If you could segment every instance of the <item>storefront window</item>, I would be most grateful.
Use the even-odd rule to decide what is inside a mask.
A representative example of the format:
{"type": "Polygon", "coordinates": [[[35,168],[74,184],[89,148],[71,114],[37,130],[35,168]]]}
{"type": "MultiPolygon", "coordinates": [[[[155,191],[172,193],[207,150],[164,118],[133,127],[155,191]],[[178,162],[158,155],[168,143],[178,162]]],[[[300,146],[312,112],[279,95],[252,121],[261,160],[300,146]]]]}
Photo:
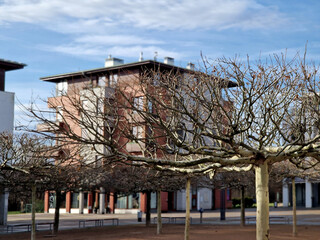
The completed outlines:
{"type": "Polygon", "coordinates": [[[156,209],[157,207],[157,194],[158,193],[154,192],[152,193],[151,194],[151,209],[156,209]]]}
{"type": "Polygon", "coordinates": [[[71,208],[79,208],[79,193],[72,193],[71,198],[71,208]]]}
{"type": "Polygon", "coordinates": [[[135,193],[127,196],[119,195],[118,194],[117,203],[117,208],[124,209],[138,209],[139,207],[139,193],[135,193]]]}

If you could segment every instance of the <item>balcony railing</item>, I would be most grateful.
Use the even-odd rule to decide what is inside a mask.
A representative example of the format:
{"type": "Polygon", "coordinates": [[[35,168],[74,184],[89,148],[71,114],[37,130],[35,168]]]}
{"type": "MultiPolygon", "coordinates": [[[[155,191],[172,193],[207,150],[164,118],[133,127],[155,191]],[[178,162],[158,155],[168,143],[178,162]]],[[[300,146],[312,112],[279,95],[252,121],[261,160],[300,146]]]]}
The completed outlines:
{"type": "Polygon", "coordinates": [[[139,142],[141,143],[133,142],[128,142],[126,145],[126,150],[129,152],[141,152],[145,147],[145,143],[139,142]]]}
{"type": "Polygon", "coordinates": [[[40,132],[55,132],[68,130],[68,127],[66,123],[62,122],[49,122],[45,123],[39,124],[37,126],[37,131],[40,132]]]}

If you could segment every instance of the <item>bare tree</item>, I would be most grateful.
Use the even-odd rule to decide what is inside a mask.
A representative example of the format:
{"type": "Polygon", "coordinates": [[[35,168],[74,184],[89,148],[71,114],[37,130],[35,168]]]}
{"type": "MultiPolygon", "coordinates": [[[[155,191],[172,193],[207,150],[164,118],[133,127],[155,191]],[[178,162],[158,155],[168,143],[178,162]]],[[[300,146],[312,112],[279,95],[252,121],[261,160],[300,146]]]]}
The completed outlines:
{"type": "Polygon", "coordinates": [[[208,178],[204,180],[202,184],[210,185],[215,187],[216,188],[225,188],[236,189],[240,191],[240,196],[241,200],[240,204],[241,210],[241,218],[240,216],[241,221],[240,222],[241,226],[245,226],[245,193],[247,189],[254,190],[254,186],[255,180],[254,172],[255,171],[251,170],[250,171],[242,172],[220,172],[218,171],[212,179],[208,178]]]}
{"type": "Polygon", "coordinates": [[[111,98],[101,98],[99,87],[84,90],[74,89],[74,93],[48,103],[53,107],[60,106],[63,110],[63,115],[58,112],[68,126],[63,128],[55,123],[50,121],[40,112],[35,109],[29,109],[29,113],[41,121],[60,131],[56,136],[62,144],[81,145],[102,156],[105,163],[121,162],[139,166],[148,165],[158,170],[164,170],[191,175],[198,174],[206,174],[213,175],[218,168],[227,171],[249,170],[254,167],[256,178],[257,220],[256,239],[269,239],[269,202],[268,197],[269,167],[274,163],[301,157],[319,158],[320,147],[317,121],[314,121],[314,116],[319,116],[319,110],[310,103],[310,98],[319,99],[317,67],[306,65],[306,61],[298,55],[289,61],[284,54],[279,56],[276,55],[253,63],[248,60],[222,58],[212,62],[204,59],[202,68],[197,71],[181,71],[177,69],[166,71],[155,66],[154,70],[147,70],[130,78],[118,78],[118,84],[110,94],[111,98]],[[85,129],[86,133],[80,134],[69,122],[75,122],[80,129],[85,129]],[[311,133],[308,126],[312,126],[311,133]]]}
{"type": "Polygon", "coordinates": [[[294,237],[298,236],[297,227],[296,202],[296,197],[295,182],[296,178],[309,179],[317,181],[320,177],[319,172],[319,163],[314,159],[291,159],[291,161],[285,161],[276,163],[272,166],[270,174],[272,178],[280,183],[287,182],[287,183],[291,181],[292,189],[292,216],[293,220],[292,225],[293,226],[292,231],[294,237]]]}

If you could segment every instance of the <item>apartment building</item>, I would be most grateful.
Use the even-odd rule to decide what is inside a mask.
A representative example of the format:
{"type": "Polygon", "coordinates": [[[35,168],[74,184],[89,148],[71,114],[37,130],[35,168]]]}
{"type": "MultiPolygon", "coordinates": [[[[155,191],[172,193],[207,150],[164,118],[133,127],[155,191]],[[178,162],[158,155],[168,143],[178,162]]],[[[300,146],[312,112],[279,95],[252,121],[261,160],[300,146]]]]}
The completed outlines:
{"type": "MultiPolygon", "coordinates": [[[[14,126],[14,93],[5,91],[5,78],[6,72],[24,68],[26,65],[21,63],[0,59],[0,107],[1,111],[0,118],[0,133],[5,133],[12,134],[14,126]]],[[[4,189],[0,189],[0,225],[6,225],[7,221],[8,202],[9,192],[4,189]]]]}
{"type": "MultiPolygon", "coordinates": [[[[41,78],[42,81],[50,82],[56,84],[56,96],[48,99],[49,107],[55,108],[58,114],[56,121],[58,126],[63,127],[66,125],[74,132],[81,136],[92,137],[94,133],[90,133],[86,129],[75,124],[74,120],[67,117],[63,118],[65,109],[69,109],[68,112],[79,118],[86,118],[85,114],[77,112],[77,109],[71,110],[67,101],[62,100],[67,96],[73,94],[76,88],[79,92],[79,97],[83,106],[86,111],[91,111],[94,106],[94,111],[98,111],[102,107],[89,96],[99,96],[99,98],[112,100],[116,95],[115,90],[120,84],[126,84],[130,82],[132,88],[134,88],[134,80],[147,70],[158,69],[161,71],[178,71],[183,74],[194,70],[191,63],[185,68],[174,66],[174,58],[166,57],[163,62],[155,60],[144,60],[140,58],[139,62],[125,63],[122,59],[110,57],[105,62],[105,66],[100,68],[56,75],[41,78]]],[[[100,213],[105,213],[106,210],[117,213],[135,213],[139,211],[146,212],[146,195],[142,193],[135,193],[128,196],[116,196],[112,193],[105,193],[105,189],[101,188],[94,191],[89,191],[67,192],[63,193],[64,199],[61,210],[59,211],[69,213],[93,213],[95,209],[98,205],[100,213]]],[[[220,207],[220,191],[216,189],[201,188],[194,185],[191,192],[191,209],[211,209],[220,207]]],[[[162,211],[185,210],[185,190],[174,192],[162,192],[161,195],[162,211]]],[[[138,156],[142,150],[138,143],[132,142],[124,142],[123,147],[125,151],[138,156]]],[[[45,194],[45,212],[54,212],[54,193],[47,191],[45,194]]],[[[96,161],[99,156],[89,150],[82,156],[87,162],[96,161]]],[[[226,206],[231,208],[231,191],[225,191],[226,206]]],[[[132,129],[133,134],[138,135],[144,134],[141,126],[134,126],[132,129]]],[[[156,208],[156,193],[151,193],[151,208],[156,208]]],[[[102,146],[97,146],[96,150],[103,155],[108,153],[108,149],[102,146]]],[[[53,129],[45,125],[38,125],[38,131],[49,131],[53,129]]],[[[134,96],[134,104],[140,105],[142,100],[140,96],[134,96]]],[[[94,123],[97,128],[99,133],[99,126],[105,126],[106,123],[101,122],[98,120],[94,123]]]]}

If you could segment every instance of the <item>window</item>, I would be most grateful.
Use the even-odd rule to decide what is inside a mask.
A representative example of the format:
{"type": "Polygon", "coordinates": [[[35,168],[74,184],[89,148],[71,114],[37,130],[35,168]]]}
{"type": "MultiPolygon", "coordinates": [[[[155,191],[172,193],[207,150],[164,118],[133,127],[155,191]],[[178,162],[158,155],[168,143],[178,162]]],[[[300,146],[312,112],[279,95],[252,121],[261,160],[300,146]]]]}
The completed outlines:
{"type": "Polygon", "coordinates": [[[142,126],[134,126],[132,129],[132,134],[135,139],[142,139],[143,135],[143,130],[142,126]]]}
{"type": "Polygon", "coordinates": [[[71,208],[79,208],[79,193],[71,193],[71,208]]]}
{"type": "Polygon", "coordinates": [[[153,78],[153,82],[154,86],[159,86],[160,84],[160,74],[158,73],[156,73],[153,78]]]}
{"type": "Polygon", "coordinates": [[[229,201],[233,200],[231,198],[231,193],[229,187],[227,190],[227,200],[229,201]]]}
{"type": "Polygon", "coordinates": [[[115,87],[118,81],[118,74],[112,74],[110,75],[109,76],[109,86],[111,87],[115,87]]]}
{"type": "Polygon", "coordinates": [[[149,113],[153,113],[153,105],[151,101],[149,99],[148,104],[148,111],[149,113]]]}
{"type": "Polygon", "coordinates": [[[102,86],[100,87],[106,86],[106,77],[104,76],[100,76],[98,79],[98,86],[102,86]]]}
{"type": "Polygon", "coordinates": [[[63,111],[61,106],[58,106],[56,110],[56,118],[57,122],[62,122],[63,120],[63,111]]]}
{"type": "Polygon", "coordinates": [[[141,96],[139,97],[135,97],[133,100],[133,111],[134,113],[140,111],[144,110],[143,109],[143,97],[141,96]]]}
{"type": "Polygon", "coordinates": [[[96,105],[96,111],[97,115],[102,115],[104,112],[104,107],[105,109],[103,99],[99,98],[97,98],[96,105]]]}
{"type": "Polygon", "coordinates": [[[102,157],[98,155],[95,155],[95,166],[97,167],[101,167],[102,165],[102,157]]]}
{"type": "Polygon", "coordinates": [[[118,195],[117,200],[117,208],[124,209],[139,209],[139,201],[140,203],[139,193],[133,193],[133,194],[126,196],[124,196],[118,195]]]}
{"type": "Polygon", "coordinates": [[[68,84],[68,82],[66,81],[62,81],[58,83],[57,82],[56,89],[56,96],[62,96],[67,94],[68,84]]]}
{"type": "Polygon", "coordinates": [[[89,110],[89,101],[87,100],[83,100],[82,102],[82,106],[83,110],[86,110],[84,111],[89,110]]]}

